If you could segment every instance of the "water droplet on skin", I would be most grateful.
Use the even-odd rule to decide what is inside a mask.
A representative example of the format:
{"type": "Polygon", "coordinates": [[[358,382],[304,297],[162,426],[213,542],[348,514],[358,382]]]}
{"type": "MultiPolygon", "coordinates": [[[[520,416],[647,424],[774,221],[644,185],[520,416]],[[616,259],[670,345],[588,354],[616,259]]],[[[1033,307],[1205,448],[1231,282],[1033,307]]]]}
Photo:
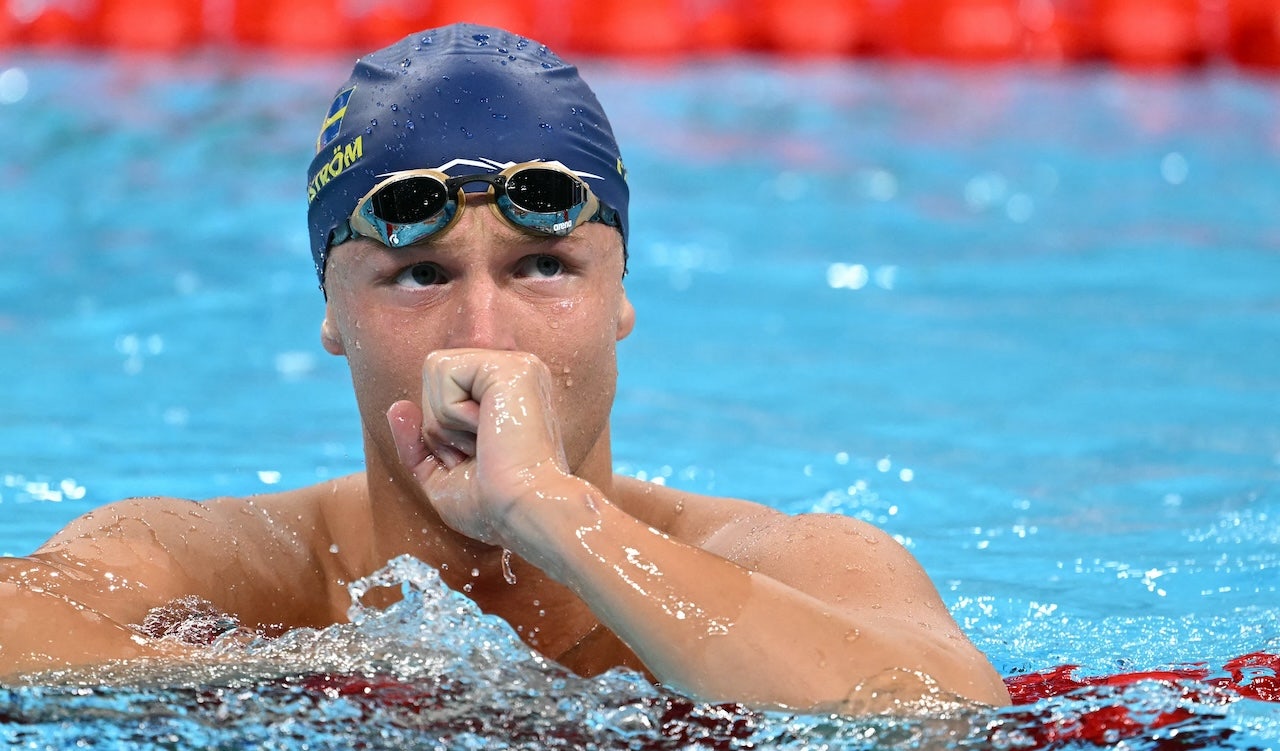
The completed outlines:
{"type": "Polygon", "coordinates": [[[339,547],[336,543],[329,546],[329,552],[332,554],[339,554],[339,547]]]}
{"type": "Polygon", "coordinates": [[[517,579],[511,566],[512,554],[510,550],[504,549],[501,558],[503,578],[509,585],[517,585],[517,579]]]}
{"type": "Polygon", "coordinates": [[[565,383],[565,387],[570,389],[573,385],[573,380],[571,379],[566,379],[565,383]]]}
{"type": "Polygon", "coordinates": [[[472,578],[476,578],[480,576],[480,572],[478,568],[473,568],[470,574],[472,578]]]}
{"type": "Polygon", "coordinates": [[[470,593],[473,588],[473,583],[466,583],[462,588],[465,593],[470,593]]]}
{"type": "Polygon", "coordinates": [[[849,643],[855,642],[859,638],[860,634],[857,629],[852,629],[845,633],[845,641],[849,643]]]}

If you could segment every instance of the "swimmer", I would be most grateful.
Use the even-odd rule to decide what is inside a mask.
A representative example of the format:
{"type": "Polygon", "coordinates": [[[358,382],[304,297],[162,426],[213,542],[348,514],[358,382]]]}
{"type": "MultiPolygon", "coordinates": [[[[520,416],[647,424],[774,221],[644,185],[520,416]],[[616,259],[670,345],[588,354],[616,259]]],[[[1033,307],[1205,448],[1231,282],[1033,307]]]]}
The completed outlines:
{"type": "Polygon", "coordinates": [[[536,42],[493,28],[457,25],[420,33],[360,59],[323,117],[308,180],[310,241],[326,310],[319,329],[322,347],[348,362],[363,428],[365,470],[358,474],[276,494],[197,501],[139,497],[102,507],[75,521],[28,557],[0,559],[0,675],[9,681],[37,671],[135,658],[180,659],[192,648],[162,635],[165,615],[191,610],[209,623],[270,635],[346,621],[348,584],[407,554],[439,568],[446,583],[510,624],[530,647],[584,676],[626,665],[694,699],[806,711],[858,711],[870,695],[898,691],[908,701],[936,691],[993,706],[1010,701],[999,674],[961,631],[919,563],[885,532],[845,515],[789,515],[746,500],[702,496],[613,473],[609,417],[616,390],[616,346],[632,331],[637,316],[623,286],[629,222],[626,170],[606,116],[578,71],[536,42]]]}

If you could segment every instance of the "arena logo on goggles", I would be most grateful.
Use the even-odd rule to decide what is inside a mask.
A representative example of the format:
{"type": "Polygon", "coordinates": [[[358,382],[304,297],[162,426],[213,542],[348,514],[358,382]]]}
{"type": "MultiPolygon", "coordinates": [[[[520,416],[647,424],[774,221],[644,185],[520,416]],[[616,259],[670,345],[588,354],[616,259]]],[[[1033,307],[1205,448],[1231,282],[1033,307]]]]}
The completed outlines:
{"type": "Polygon", "coordinates": [[[363,157],[363,136],[357,136],[350,144],[334,146],[332,158],[321,168],[308,186],[308,202],[314,201],[320,191],[330,181],[338,176],[351,167],[363,157]]]}

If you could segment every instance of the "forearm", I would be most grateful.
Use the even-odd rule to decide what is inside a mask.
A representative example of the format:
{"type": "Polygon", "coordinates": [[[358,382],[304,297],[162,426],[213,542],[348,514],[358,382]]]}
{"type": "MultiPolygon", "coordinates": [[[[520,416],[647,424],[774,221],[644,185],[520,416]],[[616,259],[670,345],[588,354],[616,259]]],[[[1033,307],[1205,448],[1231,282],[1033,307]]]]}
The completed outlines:
{"type": "Polygon", "coordinates": [[[516,551],[577,592],[601,619],[631,647],[660,681],[699,699],[740,701],[755,705],[815,709],[840,709],[860,683],[895,669],[930,674],[949,691],[990,703],[1001,703],[998,676],[962,636],[959,644],[949,644],[921,629],[898,629],[893,621],[877,617],[871,607],[860,615],[850,608],[837,609],[801,591],[695,547],[665,537],[613,506],[587,483],[569,479],[512,522],[522,528],[516,551]]]}

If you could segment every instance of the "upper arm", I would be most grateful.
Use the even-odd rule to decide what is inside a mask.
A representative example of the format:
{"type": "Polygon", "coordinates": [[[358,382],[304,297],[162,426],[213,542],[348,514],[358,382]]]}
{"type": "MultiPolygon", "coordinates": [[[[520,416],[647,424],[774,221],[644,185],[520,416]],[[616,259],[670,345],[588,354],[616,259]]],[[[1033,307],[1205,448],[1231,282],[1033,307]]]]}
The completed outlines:
{"type": "Polygon", "coordinates": [[[150,608],[192,593],[199,586],[190,561],[183,561],[184,539],[208,540],[211,534],[199,504],[175,498],[134,498],[110,504],[77,518],[28,557],[33,564],[28,578],[39,578],[45,590],[123,623],[139,623],[150,608]]]}
{"type": "Polygon", "coordinates": [[[707,499],[683,539],[754,574],[760,592],[771,592],[769,610],[756,616],[766,620],[786,620],[789,633],[830,657],[843,654],[849,671],[866,676],[881,675],[885,669],[905,670],[951,692],[995,704],[1008,703],[1000,676],[954,620],[929,576],[911,553],[887,532],[852,517],[829,514],[788,515],[768,507],[730,499],[707,499]]]}
{"type": "Polygon", "coordinates": [[[313,557],[303,535],[291,534],[291,527],[265,505],[234,498],[197,502],[171,498],[135,498],[111,504],[75,520],[29,557],[51,568],[43,574],[58,594],[123,623],[140,623],[150,609],[193,594],[238,617],[249,627],[299,622],[304,611],[320,599],[307,585],[313,557]]]}
{"type": "Polygon", "coordinates": [[[886,653],[895,652],[897,665],[926,673],[940,685],[994,704],[1008,703],[1000,676],[964,633],[946,607],[936,587],[914,556],[886,532],[859,520],[841,515],[813,514],[790,516],[776,512],[729,525],[710,540],[716,551],[738,564],[816,599],[830,616],[843,619],[850,627],[871,637],[870,643],[886,653]]]}
{"type": "Polygon", "coordinates": [[[0,676],[117,659],[180,654],[181,647],[143,639],[137,628],[151,608],[179,597],[191,585],[161,541],[170,530],[167,523],[148,524],[146,517],[162,508],[178,519],[194,504],[173,499],[136,499],[106,506],[76,520],[28,557],[0,559],[0,676]]]}
{"type": "Polygon", "coordinates": [[[860,520],[843,515],[811,513],[792,516],[773,510],[735,519],[709,538],[703,548],[820,600],[834,612],[857,614],[860,620],[867,617],[910,619],[913,623],[955,626],[934,585],[913,555],[885,531],[860,520]]]}

